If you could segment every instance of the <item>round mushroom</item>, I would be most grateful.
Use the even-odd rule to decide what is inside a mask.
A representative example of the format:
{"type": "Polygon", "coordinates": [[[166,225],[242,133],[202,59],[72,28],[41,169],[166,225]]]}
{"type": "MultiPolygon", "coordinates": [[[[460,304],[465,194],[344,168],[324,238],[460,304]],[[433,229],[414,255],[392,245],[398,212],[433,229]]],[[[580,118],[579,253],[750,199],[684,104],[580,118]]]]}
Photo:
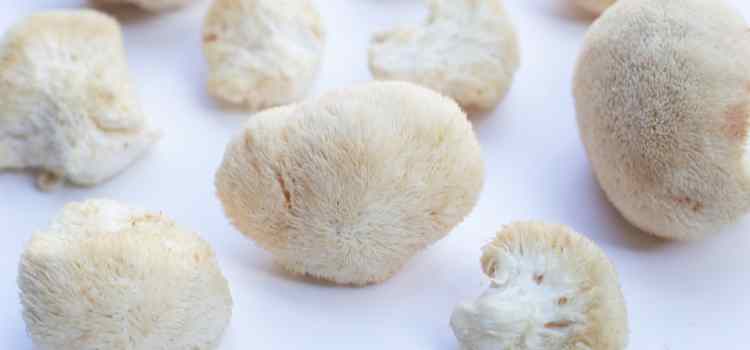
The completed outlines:
{"type": "Polygon", "coordinates": [[[628,331],[626,307],[619,285],[616,271],[603,252],[592,242],[564,226],[532,222],[517,222],[503,228],[494,241],[484,248],[481,260],[483,271],[493,280],[487,291],[475,301],[469,301],[457,306],[451,318],[451,325],[464,350],[515,349],[520,350],[625,350],[627,343],[628,331]]]}
{"type": "Polygon", "coordinates": [[[282,105],[300,100],[311,88],[320,66],[324,47],[325,31],[318,12],[311,0],[215,0],[205,20],[203,40],[204,53],[209,67],[208,90],[214,96],[228,102],[243,105],[253,110],[282,105]]]}
{"type": "Polygon", "coordinates": [[[195,0],[89,0],[100,6],[117,5],[132,5],[150,12],[158,12],[172,10],[185,5],[195,0]]]}
{"type": "Polygon", "coordinates": [[[66,179],[73,184],[87,186],[98,184],[118,174],[142,156],[159,138],[160,133],[150,126],[140,107],[130,82],[119,24],[111,17],[92,10],[60,10],[32,15],[11,29],[0,47],[0,169],[31,169],[39,171],[38,183],[41,189],[49,189],[61,179],[66,179]]]}
{"type": "Polygon", "coordinates": [[[575,74],[574,89],[580,134],[597,179],[609,199],[626,219],[644,231],[666,238],[686,239],[702,237],[717,231],[746,213],[750,207],[750,179],[748,175],[748,119],[750,112],[750,41],[745,21],[723,1],[679,0],[624,0],[618,2],[593,24],[586,36],[575,74]]]}
{"type": "Polygon", "coordinates": [[[230,220],[242,232],[270,252],[281,265],[293,273],[306,274],[343,284],[361,285],[385,280],[402,267],[410,257],[444,236],[470,212],[476,202],[483,183],[484,167],[479,144],[465,115],[455,102],[432,91],[409,83],[391,82],[375,82],[329,93],[320,98],[289,106],[269,110],[252,117],[243,130],[227,147],[223,163],[215,176],[218,195],[230,220]]]}
{"type": "Polygon", "coordinates": [[[369,53],[369,68],[377,79],[410,81],[430,88],[454,99],[463,107],[469,109],[489,109],[498,104],[508,92],[514,76],[520,65],[520,55],[517,35],[501,0],[428,0],[430,14],[425,24],[420,26],[407,26],[376,34],[373,38],[369,53]]]}
{"type": "Polygon", "coordinates": [[[21,258],[18,281],[25,323],[37,349],[44,350],[116,349],[148,350],[157,349],[203,350],[215,349],[231,316],[232,300],[227,283],[218,266],[211,247],[197,235],[177,226],[163,215],[132,209],[110,200],[91,200],[67,205],[47,231],[35,234],[21,258]]]}

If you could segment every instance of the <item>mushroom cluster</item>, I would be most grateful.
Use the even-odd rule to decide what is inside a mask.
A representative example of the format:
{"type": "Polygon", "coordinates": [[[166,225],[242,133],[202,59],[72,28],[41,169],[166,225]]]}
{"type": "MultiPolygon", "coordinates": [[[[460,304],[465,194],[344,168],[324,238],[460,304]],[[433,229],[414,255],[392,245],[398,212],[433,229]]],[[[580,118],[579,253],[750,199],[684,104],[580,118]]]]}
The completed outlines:
{"type": "MultiPolygon", "coordinates": [[[[369,45],[369,69],[376,80],[304,99],[312,88],[323,57],[327,33],[313,0],[212,0],[201,34],[210,95],[257,112],[228,144],[214,179],[217,195],[230,222],[290,272],[355,287],[384,281],[402,269],[413,256],[449,234],[476,206],[486,177],[481,147],[465,111],[491,109],[505,97],[520,66],[519,40],[502,0],[427,0],[430,15],[422,25],[404,26],[373,35],[369,45]]],[[[579,133],[598,184],[624,218],[642,230],[664,238],[687,239],[706,237],[750,212],[750,43],[746,21],[721,0],[570,0],[599,17],[587,32],[575,70],[573,88],[579,133]]],[[[106,199],[68,204],[46,231],[35,233],[21,256],[17,280],[26,328],[38,350],[158,349],[215,350],[232,316],[233,299],[210,244],[160,213],[152,213],[106,199]]],[[[142,111],[128,72],[120,24],[112,17],[94,10],[56,10],[32,15],[11,28],[0,44],[0,169],[37,171],[38,187],[47,189],[64,180],[79,186],[93,186],[114,177],[142,157],[161,137],[142,111]]],[[[479,298],[457,305],[449,322],[463,350],[624,350],[628,342],[628,316],[617,273],[609,258],[595,243],[565,226],[534,222],[518,222],[505,226],[482,251],[481,266],[491,285],[479,298]]],[[[127,4],[153,13],[175,8],[193,0],[89,0],[98,4],[127,4]]]]}

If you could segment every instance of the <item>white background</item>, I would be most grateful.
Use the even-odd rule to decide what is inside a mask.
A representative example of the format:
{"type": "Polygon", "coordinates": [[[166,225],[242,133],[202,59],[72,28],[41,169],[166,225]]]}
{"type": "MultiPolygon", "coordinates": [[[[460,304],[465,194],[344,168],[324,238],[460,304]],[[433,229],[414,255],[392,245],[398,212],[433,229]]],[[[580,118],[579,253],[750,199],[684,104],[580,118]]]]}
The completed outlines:
{"type": "MultiPolygon", "coordinates": [[[[200,47],[202,19],[209,1],[199,0],[192,6],[163,16],[149,16],[127,11],[118,15],[123,21],[130,66],[145,109],[166,136],[149,156],[109,183],[90,189],[63,187],[52,193],[39,193],[28,174],[7,173],[0,176],[0,349],[31,350],[20,314],[16,282],[18,258],[34,230],[44,229],[51,218],[67,202],[102,196],[167,214],[181,224],[197,231],[213,244],[234,296],[234,315],[220,349],[364,349],[459,349],[448,324],[453,306],[464,298],[478,296],[487,284],[479,270],[479,250],[503,224],[520,219],[537,219],[566,224],[594,239],[611,257],[619,271],[630,314],[631,350],[748,349],[750,318],[750,217],[707,240],[689,243],[664,242],[642,234],[625,222],[608,203],[594,180],[578,137],[571,93],[572,70],[584,34],[591,20],[568,5],[566,0],[507,0],[507,5],[521,36],[522,66],[509,95],[495,112],[471,117],[485,152],[488,171],[482,199],[473,214],[451,234],[411,261],[401,273],[381,285],[359,288],[338,287],[288,275],[272,264],[269,254],[259,249],[228,224],[214,195],[213,177],[227,142],[249,114],[220,108],[205,92],[206,70],[200,47]]],[[[317,0],[328,31],[327,52],[314,94],[371,79],[367,66],[367,47],[371,33],[400,23],[421,22],[426,12],[419,0],[317,0]]],[[[0,32],[28,14],[47,9],[85,6],[84,0],[0,0],[0,32]]],[[[734,0],[729,2],[749,18],[750,3],[734,0]]]]}

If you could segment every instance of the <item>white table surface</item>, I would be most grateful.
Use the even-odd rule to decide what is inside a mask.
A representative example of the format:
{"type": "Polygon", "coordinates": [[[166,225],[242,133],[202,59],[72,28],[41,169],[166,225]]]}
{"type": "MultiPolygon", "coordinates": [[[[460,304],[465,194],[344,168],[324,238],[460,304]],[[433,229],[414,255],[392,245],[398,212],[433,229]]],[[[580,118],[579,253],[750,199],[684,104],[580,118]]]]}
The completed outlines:
{"type": "MultiPolygon", "coordinates": [[[[235,300],[233,317],[220,349],[325,350],[459,349],[448,323],[453,306],[461,300],[479,295],[487,284],[478,266],[479,250],[503,224],[520,219],[537,219],[566,224],[592,238],[607,252],[619,270],[630,316],[630,350],[745,350],[750,344],[750,217],[706,240],[689,243],[663,242],[640,233],[622,219],[608,203],[595,182],[577,134],[571,88],[573,65],[590,19],[566,4],[566,0],[507,0],[507,5],[520,33],[523,65],[505,102],[492,113],[472,117],[487,161],[487,181],[479,204],[471,216],[449,236],[413,259],[402,272],[383,284],[362,288],[337,287],[285,274],[271,262],[270,257],[228,224],[214,195],[213,176],[228,141],[248,115],[240,111],[223,111],[204,89],[206,70],[200,47],[202,19],[209,1],[200,0],[186,9],[160,16],[121,14],[131,70],[145,109],[166,135],[149,156],[112,181],[91,189],[63,187],[52,193],[39,193],[28,174],[0,174],[0,349],[26,350],[32,348],[21,317],[16,281],[18,258],[33,232],[45,228],[53,215],[67,202],[99,197],[113,198],[132,205],[166,213],[182,225],[198,231],[213,244],[235,300]]],[[[324,65],[313,94],[371,79],[367,66],[367,48],[371,33],[401,23],[421,21],[426,12],[418,0],[316,0],[327,25],[328,41],[324,65]]],[[[0,32],[25,16],[44,9],[85,7],[84,0],[0,0],[0,32]]],[[[732,5],[750,19],[750,2],[731,0],[732,5]]]]}

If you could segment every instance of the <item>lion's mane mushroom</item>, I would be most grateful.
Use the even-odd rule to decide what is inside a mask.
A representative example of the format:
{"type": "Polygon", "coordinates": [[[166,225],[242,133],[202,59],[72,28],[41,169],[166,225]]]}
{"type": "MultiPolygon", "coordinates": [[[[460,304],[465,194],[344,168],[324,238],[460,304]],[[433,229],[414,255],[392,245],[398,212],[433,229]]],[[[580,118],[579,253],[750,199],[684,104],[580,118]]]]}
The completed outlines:
{"type": "Polygon", "coordinates": [[[158,140],[158,133],[149,126],[133,94],[126,65],[120,29],[116,21],[108,16],[89,10],[76,11],[66,10],[33,15],[10,30],[0,48],[0,169],[40,169],[39,185],[44,189],[63,177],[76,185],[94,185],[110,178],[123,170],[146,152],[158,140]]]}
{"type": "Polygon", "coordinates": [[[573,0],[576,5],[585,10],[591,13],[591,14],[598,15],[602,13],[615,3],[618,0],[573,0]]]}
{"type": "Polygon", "coordinates": [[[375,82],[326,94],[321,98],[263,112],[250,119],[243,132],[229,144],[216,178],[218,193],[228,216],[237,228],[273,254],[278,262],[292,272],[311,275],[339,283],[360,285],[385,280],[403,266],[410,257],[445,235],[469,213],[475,204],[483,183],[484,167],[479,146],[470,123],[456,103],[429,90],[409,83],[375,82]]]}
{"type": "Polygon", "coordinates": [[[739,218],[750,209],[750,183],[747,151],[750,104],[750,40],[745,21],[722,1],[680,0],[621,0],[609,9],[590,28],[576,69],[574,89],[580,134],[598,181],[609,199],[628,221],[645,231],[662,237],[683,239],[702,237],[739,218]]]}
{"type": "Polygon", "coordinates": [[[212,95],[229,102],[243,105],[254,110],[291,103],[303,98],[312,85],[319,69],[324,48],[325,34],[319,13],[310,0],[215,0],[206,18],[204,29],[204,51],[209,68],[208,89],[212,95]]]}
{"type": "Polygon", "coordinates": [[[89,0],[100,6],[119,5],[132,5],[147,11],[154,12],[158,12],[172,10],[185,5],[195,0],[89,0]]]}
{"type": "Polygon", "coordinates": [[[490,288],[477,300],[464,303],[456,308],[451,318],[451,325],[464,350],[516,349],[521,350],[622,350],[626,347],[628,332],[626,308],[614,268],[602,251],[592,242],[566,227],[535,222],[520,222],[506,226],[489,245],[484,248],[481,261],[484,272],[493,280],[490,288]]]}
{"type": "Polygon", "coordinates": [[[211,247],[198,236],[177,226],[165,216],[132,209],[109,200],[92,200],[86,202],[67,205],[48,231],[35,234],[21,258],[18,281],[21,292],[24,320],[35,345],[42,350],[120,349],[143,350],[163,349],[206,350],[215,348],[231,316],[232,301],[227,283],[219,269],[211,247]]]}
{"type": "Polygon", "coordinates": [[[515,73],[519,67],[520,59],[517,35],[507,15],[501,0],[429,0],[430,14],[425,25],[417,26],[408,26],[376,34],[373,38],[369,53],[370,70],[377,79],[410,81],[431,88],[456,100],[462,107],[469,109],[488,109],[498,104],[509,90],[515,73]]]}

